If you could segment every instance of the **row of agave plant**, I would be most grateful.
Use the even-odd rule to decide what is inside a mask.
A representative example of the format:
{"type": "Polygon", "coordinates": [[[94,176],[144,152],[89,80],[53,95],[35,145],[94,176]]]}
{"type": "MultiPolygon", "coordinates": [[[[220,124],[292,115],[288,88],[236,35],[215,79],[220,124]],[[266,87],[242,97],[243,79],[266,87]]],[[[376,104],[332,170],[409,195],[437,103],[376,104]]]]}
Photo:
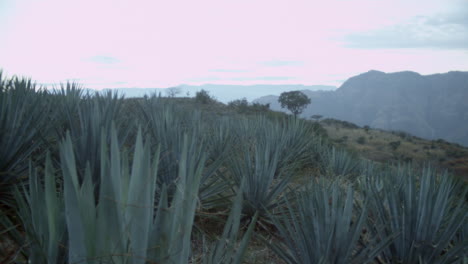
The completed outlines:
{"type": "Polygon", "coordinates": [[[197,110],[196,106],[155,96],[134,100],[125,99],[113,93],[89,94],[75,84],[66,84],[53,91],[38,89],[30,80],[17,78],[3,79],[0,72],[0,223],[3,240],[16,246],[3,257],[5,262],[60,263],[242,263],[253,237],[264,243],[285,263],[464,263],[468,262],[467,185],[449,174],[431,170],[429,166],[422,170],[408,165],[380,165],[362,160],[341,149],[336,149],[317,133],[315,123],[287,117],[245,116],[197,110]],[[213,238],[206,229],[205,221],[221,227],[213,238]],[[200,233],[203,241],[201,248],[194,241],[200,233]]]}

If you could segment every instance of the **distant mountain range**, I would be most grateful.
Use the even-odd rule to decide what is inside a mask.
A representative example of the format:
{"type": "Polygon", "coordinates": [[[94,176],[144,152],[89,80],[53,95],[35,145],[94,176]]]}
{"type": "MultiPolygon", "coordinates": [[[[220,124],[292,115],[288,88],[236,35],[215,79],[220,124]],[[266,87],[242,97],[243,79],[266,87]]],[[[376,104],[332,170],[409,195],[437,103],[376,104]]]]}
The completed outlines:
{"type": "MultiPolygon", "coordinates": [[[[310,97],[312,102],[302,114],[303,118],[308,118],[312,115],[316,115],[348,121],[359,125],[388,130],[404,131],[423,138],[432,139],[442,139],[468,146],[468,72],[461,72],[457,71],[423,76],[415,72],[408,71],[393,73],[386,73],[378,71],[370,71],[348,79],[341,87],[333,91],[313,91],[306,89],[299,89],[310,97]]],[[[284,111],[277,101],[278,95],[270,95],[257,98],[254,102],[265,103],[270,103],[270,109],[284,111]]]]}
{"type": "MultiPolygon", "coordinates": [[[[199,91],[203,89],[209,92],[209,94],[221,102],[226,103],[238,99],[246,98],[249,102],[259,97],[267,94],[276,95],[280,95],[282,92],[296,90],[305,90],[314,91],[321,90],[328,91],[338,89],[334,86],[320,85],[225,85],[207,84],[205,85],[196,86],[190,85],[182,85],[178,86],[181,92],[177,96],[188,96],[192,97],[199,91]]],[[[120,92],[126,96],[124,97],[143,97],[144,95],[157,94],[161,93],[164,97],[166,94],[167,88],[120,88],[116,89],[112,89],[120,92]]]]}

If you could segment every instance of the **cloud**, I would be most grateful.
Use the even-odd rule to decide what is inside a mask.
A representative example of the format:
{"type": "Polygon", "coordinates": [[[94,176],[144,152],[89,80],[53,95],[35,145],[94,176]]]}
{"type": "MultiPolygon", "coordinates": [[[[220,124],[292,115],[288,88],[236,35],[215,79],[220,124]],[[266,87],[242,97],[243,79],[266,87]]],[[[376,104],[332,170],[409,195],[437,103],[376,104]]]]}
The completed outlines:
{"type": "Polygon", "coordinates": [[[351,34],[346,36],[344,40],[346,47],[366,49],[379,49],[420,48],[445,49],[459,49],[468,50],[468,15],[461,12],[457,13],[431,16],[418,16],[414,17],[405,23],[395,25],[372,31],[351,34]]]}
{"type": "Polygon", "coordinates": [[[210,71],[210,72],[214,72],[229,73],[246,73],[251,71],[239,69],[213,69],[211,70],[210,71]]]}
{"type": "Polygon", "coordinates": [[[109,56],[97,55],[89,58],[88,61],[89,61],[102,64],[115,64],[120,62],[120,60],[114,57],[109,56]]]}
{"type": "Polygon", "coordinates": [[[206,76],[204,77],[196,77],[183,80],[185,82],[206,82],[222,80],[218,77],[214,76],[206,76]]]}
{"type": "Polygon", "coordinates": [[[295,79],[294,77],[280,76],[265,76],[263,77],[238,77],[229,79],[229,80],[234,81],[271,81],[286,80],[290,80],[295,79]]]}
{"type": "Polygon", "coordinates": [[[265,61],[260,63],[261,65],[271,67],[276,67],[293,66],[301,66],[305,63],[301,61],[279,60],[272,60],[270,61],[265,61]]]}
{"type": "Polygon", "coordinates": [[[203,77],[191,78],[183,80],[185,82],[202,82],[223,81],[277,81],[290,80],[295,79],[295,77],[281,76],[270,76],[250,77],[238,77],[228,78],[224,77],[206,76],[207,77],[203,77]]]}

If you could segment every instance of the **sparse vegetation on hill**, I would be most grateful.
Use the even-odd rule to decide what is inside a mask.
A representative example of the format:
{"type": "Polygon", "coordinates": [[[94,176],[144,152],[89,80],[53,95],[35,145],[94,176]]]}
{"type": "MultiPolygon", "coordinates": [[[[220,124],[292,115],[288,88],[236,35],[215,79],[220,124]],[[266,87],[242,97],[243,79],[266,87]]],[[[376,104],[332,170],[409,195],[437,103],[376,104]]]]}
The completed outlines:
{"type": "Polygon", "coordinates": [[[329,139],[337,145],[354,152],[367,159],[381,163],[411,162],[415,165],[431,164],[441,169],[448,169],[453,173],[458,176],[468,180],[468,148],[462,146],[454,143],[450,143],[443,140],[427,140],[413,136],[407,133],[398,131],[386,131],[378,129],[362,128],[354,124],[348,122],[331,119],[325,119],[319,123],[327,132],[329,139]]]}
{"type": "MultiPolygon", "coordinates": [[[[436,139],[441,138],[447,141],[458,143],[468,147],[468,92],[468,72],[461,72],[455,71],[442,74],[422,75],[415,72],[405,72],[387,73],[376,71],[371,71],[349,78],[335,91],[318,91],[302,90],[313,102],[302,112],[302,117],[307,118],[313,115],[321,115],[325,117],[348,121],[361,126],[367,125],[373,128],[388,130],[404,131],[413,135],[428,139],[436,139]]],[[[266,96],[254,100],[264,104],[269,102],[272,109],[278,111],[282,110],[278,100],[279,96],[266,96]]]]}
{"type": "MultiPolygon", "coordinates": [[[[465,198],[468,188],[465,183],[452,175],[433,170],[429,165],[419,167],[402,163],[398,167],[384,162],[397,157],[383,158],[374,163],[373,158],[360,155],[370,143],[382,147],[382,153],[406,153],[417,139],[397,135],[377,144],[377,134],[382,132],[369,129],[361,131],[351,124],[334,128],[326,122],[309,121],[270,111],[264,106],[237,101],[227,106],[218,102],[207,93],[200,92],[193,98],[171,98],[155,96],[127,100],[111,92],[102,95],[86,94],[76,85],[69,84],[56,91],[46,91],[23,79],[6,79],[0,75],[0,178],[1,182],[0,217],[0,262],[8,263],[270,263],[460,263],[467,260],[468,242],[468,204],[465,198]],[[351,145],[344,145],[355,152],[336,144],[337,136],[351,145]]],[[[453,148],[442,150],[458,159],[464,154],[453,148]]],[[[434,154],[441,150],[442,143],[434,142],[434,154]]]]}

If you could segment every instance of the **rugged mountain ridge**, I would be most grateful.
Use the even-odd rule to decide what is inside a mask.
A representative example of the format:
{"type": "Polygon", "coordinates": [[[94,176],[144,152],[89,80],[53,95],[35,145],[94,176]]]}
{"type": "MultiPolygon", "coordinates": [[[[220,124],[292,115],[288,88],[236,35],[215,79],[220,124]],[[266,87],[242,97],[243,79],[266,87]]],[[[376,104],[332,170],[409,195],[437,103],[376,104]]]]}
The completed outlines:
{"type": "MultiPolygon", "coordinates": [[[[367,125],[371,127],[392,130],[404,131],[423,138],[432,139],[442,139],[468,146],[468,72],[455,71],[441,74],[423,75],[409,71],[393,73],[386,73],[378,71],[370,71],[350,78],[335,91],[315,91],[303,90],[303,92],[311,98],[312,102],[301,116],[307,118],[316,114],[347,121],[363,126],[367,125]]],[[[278,96],[265,96],[255,100],[255,102],[270,103],[272,109],[284,111],[277,102],[278,96]]]]}

